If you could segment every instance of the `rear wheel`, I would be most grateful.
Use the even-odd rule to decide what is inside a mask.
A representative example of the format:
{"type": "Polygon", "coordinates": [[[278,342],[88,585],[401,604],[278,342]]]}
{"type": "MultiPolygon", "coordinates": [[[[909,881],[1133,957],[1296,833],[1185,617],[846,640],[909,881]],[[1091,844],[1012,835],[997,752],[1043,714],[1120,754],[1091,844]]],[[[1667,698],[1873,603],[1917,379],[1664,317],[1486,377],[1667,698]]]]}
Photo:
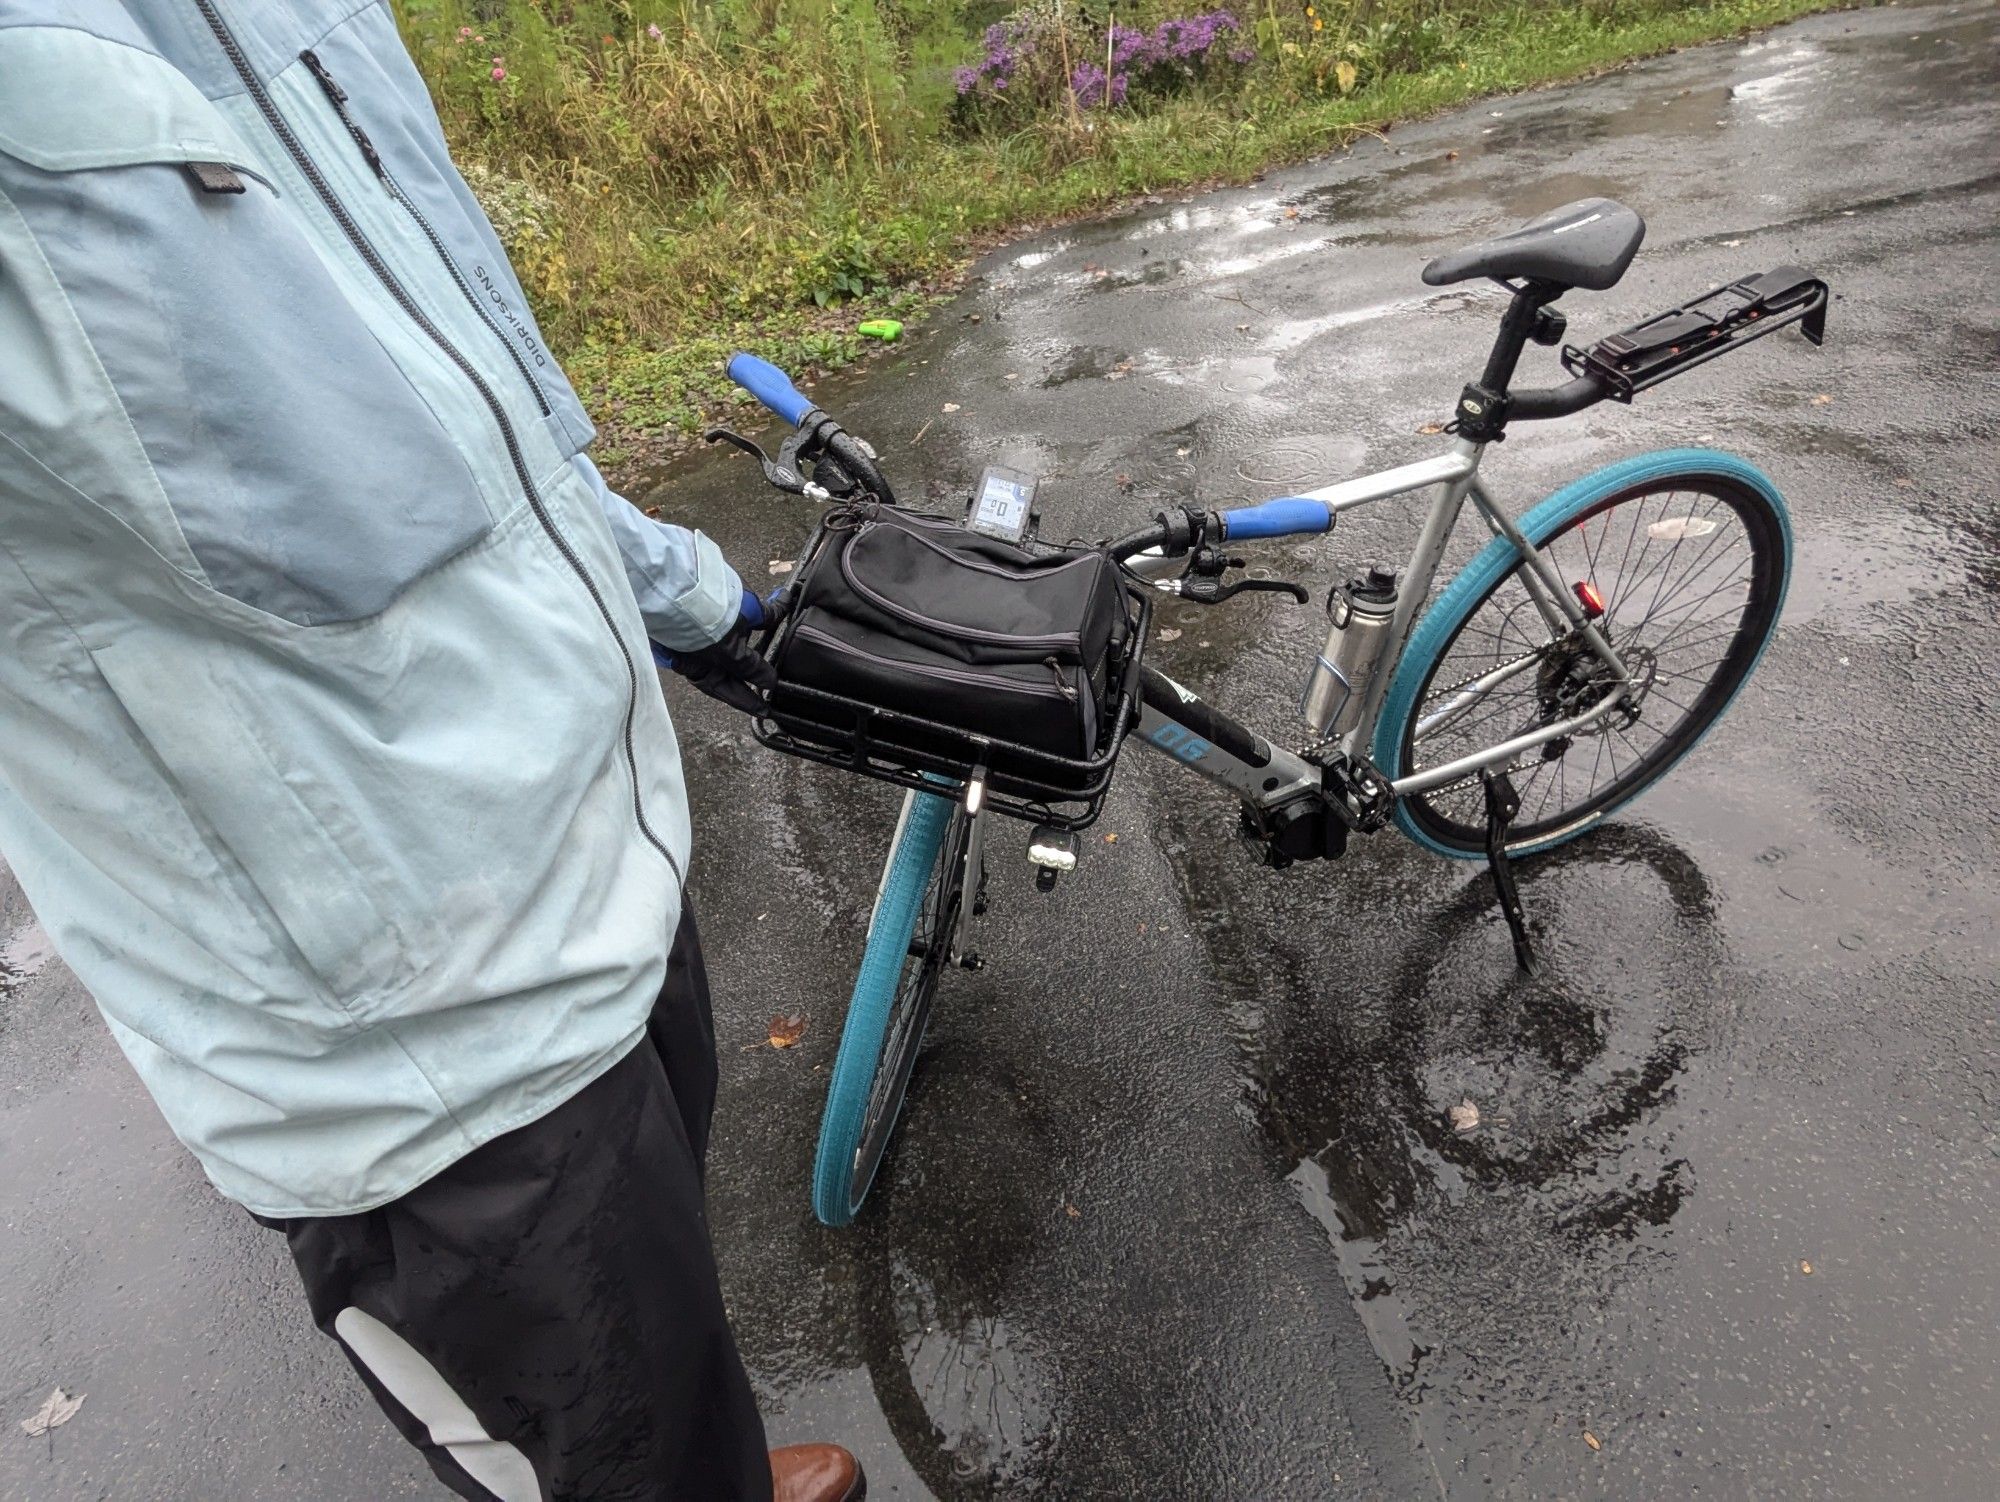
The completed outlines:
{"type": "MultiPolygon", "coordinates": [[[[1790,532],[1782,501],[1753,467],[1726,455],[1681,450],[1616,465],[1549,498],[1523,519],[1522,530],[1570,591],[1588,593],[1604,607],[1598,626],[1626,666],[1633,687],[1623,707],[1518,757],[1506,768],[1522,801],[1507,847],[1517,855],[1572,839],[1663,776],[1714,724],[1746,680],[1775,630],[1789,576],[1790,532]]],[[[1392,780],[1469,755],[1581,713],[1616,688],[1617,679],[1574,630],[1551,628],[1521,580],[1527,568],[1512,543],[1498,538],[1447,589],[1414,633],[1385,701],[1374,758],[1392,780]]],[[[1485,805],[1480,779],[1475,774],[1397,801],[1397,821],[1407,834],[1440,853],[1470,858],[1484,855],[1485,805]]]]}
{"type": "Polygon", "coordinates": [[[968,820],[956,799],[927,793],[911,794],[889,856],[847,1013],[829,1087],[815,1163],[813,1200],[816,1216],[830,1227],[851,1223],[869,1191],[895,1127],[941,973],[946,964],[962,901],[968,820]]]}

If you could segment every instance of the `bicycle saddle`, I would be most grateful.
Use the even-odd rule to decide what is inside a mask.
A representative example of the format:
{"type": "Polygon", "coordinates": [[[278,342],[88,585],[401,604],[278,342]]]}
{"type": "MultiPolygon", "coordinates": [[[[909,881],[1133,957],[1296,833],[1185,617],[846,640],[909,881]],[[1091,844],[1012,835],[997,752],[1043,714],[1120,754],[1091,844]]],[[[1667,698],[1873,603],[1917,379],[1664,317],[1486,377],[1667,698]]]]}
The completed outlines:
{"type": "Polygon", "coordinates": [[[1430,261],[1421,277],[1427,285],[1439,286],[1477,277],[1528,279],[1600,291],[1613,286],[1628,268],[1645,235],[1645,223],[1637,212],[1608,198],[1593,198],[1572,203],[1535,219],[1516,230],[1430,261]]]}

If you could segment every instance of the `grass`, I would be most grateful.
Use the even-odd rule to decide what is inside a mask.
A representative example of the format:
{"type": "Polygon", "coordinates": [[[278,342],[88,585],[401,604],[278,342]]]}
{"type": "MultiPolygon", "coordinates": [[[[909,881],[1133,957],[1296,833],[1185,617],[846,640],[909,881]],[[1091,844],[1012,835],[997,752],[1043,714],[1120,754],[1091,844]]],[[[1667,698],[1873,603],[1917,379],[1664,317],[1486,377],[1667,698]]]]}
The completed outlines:
{"type": "MultiPolygon", "coordinates": [[[[664,0],[655,19],[623,0],[594,11],[549,0],[487,0],[485,22],[452,0],[402,0],[400,17],[459,160],[509,247],[546,333],[602,428],[597,457],[613,472],[670,451],[737,398],[721,372],[728,352],[746,347],[799,374],[840,367],[867,352],[855,325],[872,316],[914,320],[951,288],[973,254],[1006,234],[1190,183],[1234,183],[1462,102],[1589,75],[1634,58],[1777,24],[1839,0],[1540,0],[1370,0],[1281,6],[1272,0],[1240,15],[1243,65],[1222,88],[1196,77],[1115,110],[1079,111],[1064,86],[1040,99],[1002,98],[1008,118],[977,120],[952,95],[946,65],[979,57],[965,0],[664,0]]],[[[1064,46],[1102,46],[1103,23],[1084,0],[1034,0],[1041,13],[1062,17],[1064,46]]],[[[1146,0],[1127,0],[1118,16],[1147,19],[1146,0]]]]}

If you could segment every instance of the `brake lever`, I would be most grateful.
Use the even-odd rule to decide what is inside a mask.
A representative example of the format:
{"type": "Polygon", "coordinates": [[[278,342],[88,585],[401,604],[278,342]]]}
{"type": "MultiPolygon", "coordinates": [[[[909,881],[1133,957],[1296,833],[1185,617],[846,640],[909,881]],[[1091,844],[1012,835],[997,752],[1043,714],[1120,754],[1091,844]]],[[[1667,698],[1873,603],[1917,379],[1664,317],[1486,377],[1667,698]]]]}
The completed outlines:
{"type": "Polygon", "coordinates": [[[1206,605],[1219,604],[1240,593],[1258,591],[1289,594],[1299,604],[1309,603],[1310,595],[1304,586],[1287,581],[1248,578],[1226,583],[1217,576],[1190,576],[1179,579],[1177,594],[1182,598],[1206,605]]]}
{"type": "Polygon", "coordinates": [[[813,499],[826,499],[825,489],[807,480],[786,454],[781,453],[780,459],[774,460],[755,442],[729,429],[717,427],[706,431],[703,436],[705,443],[725,442],[749,454],[759,462],[766,482],[782,492],[806,496],[813,499]]]}

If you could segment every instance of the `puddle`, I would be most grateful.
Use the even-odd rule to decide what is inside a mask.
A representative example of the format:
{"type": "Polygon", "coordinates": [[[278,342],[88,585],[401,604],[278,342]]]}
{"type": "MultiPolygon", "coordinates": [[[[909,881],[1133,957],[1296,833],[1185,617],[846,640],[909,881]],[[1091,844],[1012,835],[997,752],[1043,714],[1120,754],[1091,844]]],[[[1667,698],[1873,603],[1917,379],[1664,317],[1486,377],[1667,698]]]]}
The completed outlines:
{"type": "Polygon", "coordinates": [[[1238,462],[1235,472],[1241,480],[1257,485],[1282,486],[1304,489],[1325,485],[1359,472],[1366,458],[1367,442],[1349,433],[1282,437],[1269,442],[1238,462]]]}
{"type": "Polygon", "coordinates": [[[1087,278],[1089,291],[1107,292],[1146,287],[1156,287],[1175,281],[1188,270],[1190,262],[1178,257],[1147,258],[1136,268],[1098,273],[1087,278]]]}
{"type": "Polygon", "coordinates": [[[1799,118],[1809,105],[1814,76],[1821,71],[1826,54],[1816,46],[1793,48],[1777,71],[1735,84],[1730,89],[1730,103],[1747,109],[1756,122],[1763,125],[1781,125],[1799,118]]]}
{"type": "Polygon", "coordinates": [[[31,921],[28,925],[11,933],[6,939],[0,941],[0,995],[4,995],[33,977],[56,958],[53,944],[46,932],[38,923],[31,921]]]}

